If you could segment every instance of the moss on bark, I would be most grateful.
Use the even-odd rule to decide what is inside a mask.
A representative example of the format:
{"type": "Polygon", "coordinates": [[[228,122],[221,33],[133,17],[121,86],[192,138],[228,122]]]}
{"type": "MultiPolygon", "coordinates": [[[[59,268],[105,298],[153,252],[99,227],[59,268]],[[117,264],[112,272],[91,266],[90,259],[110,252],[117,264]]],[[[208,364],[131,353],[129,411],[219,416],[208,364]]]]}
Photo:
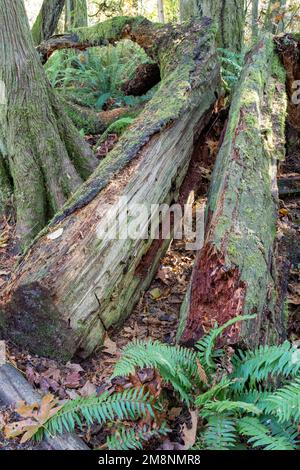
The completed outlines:
{"type": "Polygon", "coordinates": [[[287,104],[287,98],[285,90],[285,73],[274,50],[273,38],[269,35],[255,47],[249,56],[232,101],[227,128],[223,143],[218,155],[212,178],[208,202],[208,222],[205,246],[199,254],[195,266],[192,280],[190,298],[186,305],[188,309],[185,327],[182,337],[183,342],[196,341],[208,326],[212,326],[216,320],[220,325],[235,316],[242,314],[257,314],[257,318],[230,330],[223,340],[233,343],[239,342],[252,348],[261,342],[275,342],[281,340],[284,334],[284,322],[281,310],[278,306],[277,278],[274,258],[275,248],[277,205],[277,188],[276,179],[277,163],[285,157],[285,123],[287,104]]]}
{"type": "Polygon", "coordinates": [[[39,44],[43,41],[49,39],[53,35],[55,31],[61,14],[64,6],[65,0],[44,0],[40,11],[33,26],[31,31],[32,35],[35,45],[39,44]]]}
{"type": "Polygon", "coordinates": [[[23,246],[30,242],[33,238],[45,225],[49,217],[56,213],[74,191],[93,170],[95,160],[90,151],[65,113],[48,82],[33,45],[25,12],[22,2],[12,2],[4,0],[0,4],[0,21],[2,28],[3,40],[0,44],[0,59],[3,66],[0,71],[0,78],[6,87],[6,103],[0,110],[1,139],[4,159],[8,163],[7,170],[12,181],[17,217],[17,232],[23,246]]]}

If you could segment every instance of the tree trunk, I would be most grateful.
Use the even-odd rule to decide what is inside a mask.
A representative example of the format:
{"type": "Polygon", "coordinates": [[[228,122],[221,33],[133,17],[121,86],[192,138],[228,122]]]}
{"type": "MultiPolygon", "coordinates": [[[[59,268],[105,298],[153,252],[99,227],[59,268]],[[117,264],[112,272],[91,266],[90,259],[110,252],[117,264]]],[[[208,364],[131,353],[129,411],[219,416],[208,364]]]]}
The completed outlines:
{"type": "Polygon", "coordinates": [[[243,46],[244,40],[245,12],[246,12],[244,0],[180,0],[180,15],[182,21],[186,21],[196,16],[202,16],[212,18],[216,25],[218,31],[217,36],[217,40],[219,47],[231,50],[234,52],[240,52],[243,46]]]}
{"type": "Polygon", "coordinates": [[[65,12],[66,10],[65,23],[65,30],[68,31],[75,28],[85,27],[88,26],[87,0],[66,0],[66,7],[65,12]]]}
{"type": "MultiPolygon", "coordinates": [[[[2,334],[38,353],[68,359],[78,350],[85,356],[102,344],[106,329],[124,320],[149,284],[154,274],[160,258],[165,252],[170,240],[147,238],[150,220],[142,220],[143,234],[138,237],[111,238],[104,233],[106,228],[113,230],[115,224],[111,213],[120,214],[120,228],[125,230],[126,203],[137,204],[170,204],[178,200],[181,185],[186,175],[193,149],[194,141],[210,117],[220,86],[220,70],[214,43],[214,34],[209,20],[182,27],[167,25],[163,28],[144,19],[114,19],[78,33],[77,38],[85,44],[89,41],[100,42],[107,38],[128,36],[139,42],[160,65],[162,80],[159,90],[88,181],[77,192],[33,245],[22,262],[14,280],[2,295],[1,314],[2,334]]],[[[152,219],[152,228],[159,229],[159,217],[152,219]]],[[[137,214],[130,212],[129,220],[136,220],[137,214]]]]}
{"type": "Polygon", "coordinates": [[[158,17],[158,21],[161,23],[163,23],[165,22],[164,11],[164,7],[163,0],[157,0],[158,17]]]}
{"type": "Polygon", "coordinates": [[[272,38],[268,37],[258,44],[249,56],[233,99],[225,136],[217,160],[212,179],[209,197],[205,242],[196,259],[190,287],[181,311],[181,321],[178,337],[182,343],[191,345],[217,322],[219,326],[235,316],[246,314],[257,314],[256,319],[236,324],[230,327],[222,339],[222,343],[239,344],[251,348],[265,342],[275,343],[284,336],[284,330],[282,310],[279,304],[279,297],[276,268],[274,259],[276,230],[276,217],[278,209],[276,174],[277,162],[283,160],[285,155],[285,120],[286,112],[285,73],[274,50],[272,38]]]}
{"type": "Polygon", "coordinates": [[[252,5],[252,42],[254,43],[257,41],[258,37],[259,27],[258,23],[259,11],[259,0],[253,0],[252,5]]]}
{"type": "Polygon", "coordinates": [[[31,31],[35,45],[39,44],[43,41],[49,39],[53,35],[55,31],[65,3],[65,0],[44,0],[40,11],[33,26],[31,31]]]}
{"type": "Polygon", "coordinates": [[[0,81],[5,84],[6,100],[0,107],[0,147],[2,154],[0,163],[1,173],[5,167],[6,178],[0,180],[0,195],[7,194],[7,181],[12,182],[17,216],[17,232],[24,246],[45,226],[47,219],[56,213],[74,191],[91,172],[95,166],[96,161],[70,120],[66,116],[47,79],[33,44],[23,2],[12,2],[8,0],[0,0],[0,64],[0,81]]]}

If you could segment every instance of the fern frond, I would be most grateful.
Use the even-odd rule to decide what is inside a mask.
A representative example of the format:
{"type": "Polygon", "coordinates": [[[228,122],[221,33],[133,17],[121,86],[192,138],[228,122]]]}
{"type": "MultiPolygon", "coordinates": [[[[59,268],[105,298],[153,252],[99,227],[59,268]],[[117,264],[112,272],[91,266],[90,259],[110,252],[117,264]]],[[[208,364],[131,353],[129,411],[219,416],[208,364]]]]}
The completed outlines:
{"type": "Polygon", "coordinates": [[[211,329],[208,335],[207,335],[195,344],[196,347],[199,351],[198,356],[201,363],[206,365],[208,368],[215,369],[216,365],[213,359],[213,350],[215,346],[215,343],[217,339],[222,333],[225,329],[234,324],[238,322],[247,320],[252,319],[256,317],[256,315],[245,315],[243,316],[238,316],[231,319],[223,325],[219,327],[218,325],[211,329]]]}
{"type": "Polygon", "coordinates": [[[294,381],[289,383],[283,387],[278,389],[273,393],[271,394],[263,401],[265,413],[270,414],[276,415],[279,422],[284,422],[292,420],[296,423],[300,423],[300,378],[296,378],[294,381]]]}
{"type": "Polygon", "coordinates": [[[155,341],[148,341],[135,341],[127,345],[124,349],[120,358],[115,367],[112,378],[119,376],[127,376],[135,373],[136,369],[148,367],[156,368],[164,380],[171,383],[175,390],[179,392],[181,396],[185,401],[189,401],[189,391],[193,388],[201,383],[198,370],[195,351],[179,346],[171,346],[155,341]]]}
{"type": "MultiPolygon", "coordinates": [[[[264,400],[269,397],[271,393],[267,391],[262,390],[260,388],[256,389],[243,391],[237,394],[236,392],[234,395],[235,399],[248,403],[252,403],[253,404],[263,411],[265,409],[264,400]]],[[[235,381],[231,383],[235,384],[235,381]]]]}
{"type": "Polygon", "coordinates": [[[287,341],[280,345],[268,346],[269,345],[261,346],[253,351],[240,351],[233,357],[232,361],[234,368],[234,373],[230,376],[239,379],[234,386],[236,390],[242,390],[246,383],[251,388],[256,388],[258,383],[265,381],[270,376],[277,376],[281,377],[296,376],[300,370],[300,361],[295,359],[299,353],[299,349],[287,341]]]}
{"type": "Polygon", "coordinates": [[[252,413],[259,416],[262,412],[258,407],[250,403],[243,402],[237,401],[225,400],[220,401],[212,401],[205,403],[204,407],[200,414],[205,417],[209,413],[224,413],[245,412],[252,413]]]}
{"type": "Polygon", "coordinates": [[[226,416],[222,415],[216,415],[214,414],[208,417],[208,421],[204,431],[199,438],[203,440],[203,447],[208,450],[228,450],[235,446],[237,441],[237,437],[236,426],[235,420],[226,416]]]}
{"type": "Polygon", "coordinates": [[[277,417],[272,416],[270,417],[266,416],[266,418],[262,417],[261,422],[267,426],[271,431],[272,435],[276,437],[283,437],[288,440],[294,449],[299,449],[299,433],[297,424],[285,423],[279,423],[276,418],[277,417]]]}
{"type": "Polygon", "coordinates": [[[273,436],[267,426],[263,424],[256,418],[249,417],[245,417],[238,421],[237,426],[239,433],[244,436],[248,437],[248,443],[254,448],[261,447],[265,450],[293,450],[294,448],[287,438],[283,436],[273,436]]]}
{"type": "Polygon", "coordinates": [[[220,393],[229,388],[231,384],[230,380],[228,378],[224,377],[223,377],[220,382],[211,388],[206,392],[196,397],[195,401],[196,407],[200,407],[211,401],[212,399],[219,398],[220,393]]]}
{"type": "Polygon", "coordinates": [[[35,437],[38,441],[46,434],[54,435],[65,431],[70,432],[74,432],[76,424],[81,428],[84,420],[89,426],[96,422],[103,424],[110,421],[121,420],[134,420],[140,417],[145,417],[148,413],[155,419],[153,399],[149,397],[149,393],[145,393],[143,388],[131,388],[120,393],[110,394],[106,392],[99,396],[81,397],[77,399],[67,401],[57,413],[49,419],[37,433],[35,437]]]}
{"type": "Polygon", "coordinates": [[[147,425],[140,429],[135,430],[131,428],[126,427],[122,427],[115,432],[108,438],[106,442],[110,450],[132,450],[143,449],[143,442],[146,442],[155,437],[165,436],[171,431],[164,424],[158,429],[148,429],[147,425]]]}

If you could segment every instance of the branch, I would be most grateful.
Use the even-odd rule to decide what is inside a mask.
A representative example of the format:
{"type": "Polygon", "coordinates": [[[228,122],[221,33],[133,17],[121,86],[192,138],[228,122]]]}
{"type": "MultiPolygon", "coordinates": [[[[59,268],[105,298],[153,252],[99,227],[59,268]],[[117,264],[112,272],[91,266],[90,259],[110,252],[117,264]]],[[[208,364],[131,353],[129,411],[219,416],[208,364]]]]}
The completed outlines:
{"type": "Polygon", "coordinates": [[[125,17],[115,17],[90,27],[82,28],[78,28],[66,34],[52,36],[48,41],[45,41],[36,48],[41,56],[42,63],[45,63],[55,50],[70,48],[84,50],[90,47],[99,46],[104,46],[110,43],[114,43],[123,39],[130,39],[138,44],[153,58],[158,56],[153,47],[157,42],[159,38],[160,40],[175,28],[170,25],[163,26],[157,23],[153,23],[143,17],[125,17]]]}

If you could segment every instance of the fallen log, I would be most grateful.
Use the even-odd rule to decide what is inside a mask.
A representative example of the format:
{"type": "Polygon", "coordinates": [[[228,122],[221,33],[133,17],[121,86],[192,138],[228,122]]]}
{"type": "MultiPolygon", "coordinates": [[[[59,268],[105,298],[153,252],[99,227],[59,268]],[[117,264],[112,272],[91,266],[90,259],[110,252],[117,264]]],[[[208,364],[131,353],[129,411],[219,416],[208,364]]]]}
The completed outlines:
{"type": "MultiPolygon", "coordinates": [[[[108,211],[112,208],[116,215],[121,215],[120,228],[125,229],[122,219],[127,212],[128,204],[171,204],[178,200],[181,185],[186,175],[195,141],[209,120],[220,91],[220,69],[214,42],[214,33],[210,20],[205,19],[201,22],[180,27],[170,26],[151,43],[146,41],[147,51],[151,54],[152,49],[159,59],[162,81],[158,91],[116,146],[100,164],[92,176],[75,194],[35,241],[18,267],[13,282],[2,292],[0,311],[0,328],[2,337],[8,337],[38,354],[68,359],[76,352],[86,356],[102,344],[107,329],[125,319],[153,277],[160,258],[167,248],[170,240],[153,239],[145,237],[151,220],[142,221],[143,237],[116,237],[112,239],[104,234],[106,228],[114,229],[115,221],[108,211]]],[[[155,229],[159,228],[160,222],[159,217],[151,221],[155,229]]],[[[146,40],[146,28],[151,29],[147,20],[143,39],[146,40]]],[[[127,21],[125,26],[128,34],[129,28],[127,21]]],[[[134,220],[137,214],[131,214],[134,220]]],[[[122,32],[125,25],[121,23],[122,32]]]]}
{"type": "Polygon", "coordinates": [[[256,319],[238,323],[228,329],[221,340],[220,345],[237,343],[250,348],[264,342],[276,342],[284,337],[284,324],[282,310],[278,304],[279,295],[275,262],[276,242],[276,219],[278,211],[278,193],[276,179],[277,163],[283,160],[285,155],[285,122],[287,102],[285,87],[285,72],[275,52],[272,38],[268,37],[260,41],[247,58],[244,69],[233,98],[225,136],[218,155],[212,178],[208,201],[205,242],[203,247],[197,256],[189,289],[181,310],[181,320],[177,338],[183,344],[192,345],[216,323],[220,325],[239,315],[256,314],[256,319]]]}

